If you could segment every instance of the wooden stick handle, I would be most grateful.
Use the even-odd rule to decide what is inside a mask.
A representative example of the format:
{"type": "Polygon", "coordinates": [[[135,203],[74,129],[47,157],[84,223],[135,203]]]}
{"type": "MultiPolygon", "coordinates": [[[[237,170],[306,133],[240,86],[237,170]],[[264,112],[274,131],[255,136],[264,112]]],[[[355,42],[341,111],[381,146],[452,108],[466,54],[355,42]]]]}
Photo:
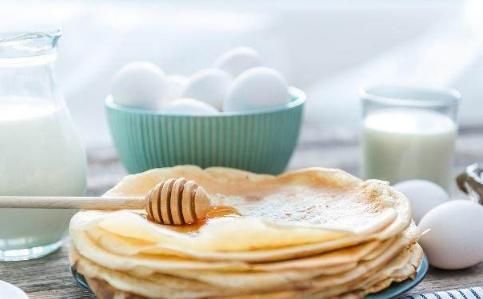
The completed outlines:
{"type": "Polygon", "coordinates": [[[136,197],[117,198],[101,197],[61,197],[39,196],[0,196],[0,208],[28,208],[51,209],[76,209],[99,210],[137,209],[145,209],[145,199],[136,197]]]}

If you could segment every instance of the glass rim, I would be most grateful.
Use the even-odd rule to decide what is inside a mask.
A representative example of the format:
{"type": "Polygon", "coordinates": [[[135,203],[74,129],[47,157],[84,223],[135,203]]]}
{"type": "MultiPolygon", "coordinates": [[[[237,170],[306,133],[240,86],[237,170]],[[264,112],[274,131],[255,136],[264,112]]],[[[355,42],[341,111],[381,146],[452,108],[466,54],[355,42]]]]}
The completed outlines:
{"type": "Polygon", "coordinates": [[[56,55],[56,48],[59,39],[62,35],[62,30],[57,28],[41,31],[22,31],[0,32],[0,60],[17,59],[23,59],[33,57],[51,55],[56,55]]]}
{"type": "Polygon", "coordinates": [[[54,39],[58,38],[62,35],[62,31],[59,27],[54,29],[39,30],[25,31],[0,31],[0,43],[5,42],[9,42],[30,39],[34,39],[45,38],[45,37],[54,39]]]}
{"type": "Polygon", "coordinates": [[[460,92],[452,88],[439,88],[415,86],[381,84],[360,88],[359,95],[362,101],[368,101],[383,105],[392,106],[402,106],[418,108],[445,107],[453,107],[458,105],[461,100],[461,96],[460,92]],[[410,96],[406,93],[420,94],[417,96],[410,96]],[[392,91],[393,95],[387,95],[392,91]]]}

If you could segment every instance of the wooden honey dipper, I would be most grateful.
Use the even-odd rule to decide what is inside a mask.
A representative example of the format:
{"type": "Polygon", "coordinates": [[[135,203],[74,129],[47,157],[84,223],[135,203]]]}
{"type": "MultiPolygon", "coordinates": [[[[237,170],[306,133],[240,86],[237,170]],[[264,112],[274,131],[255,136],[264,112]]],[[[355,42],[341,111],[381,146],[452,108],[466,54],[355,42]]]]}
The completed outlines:
{"type": "Polygon", "coordinates": [[[174,225],[181,225],[194,223],[205,218],[211,206],[211,202],[209,196],[205,190],[195,182],[184,178],[172,178],[158,184],[147,193],[145,197],[141,198],[137,197],[122,197],[118,198],[108,197],[61,197],[39,196],[0,196],[0,208],[30,208],[53,209],[76,209],[99,210],[142,209],[146,210],[148,220],[159,224],[174,225]]]}
{"type": "Polygon", "coordinates": [[[150,190],[145,199],[146,209],[149,220],[161,224],[172,224],[176,225],[191,224],[201,219],[204,219],[211,205],[209,197],[204,189],[193,181],[189,181],[183,178],[173,178],[160,183],[154,188],[150,190]]]}

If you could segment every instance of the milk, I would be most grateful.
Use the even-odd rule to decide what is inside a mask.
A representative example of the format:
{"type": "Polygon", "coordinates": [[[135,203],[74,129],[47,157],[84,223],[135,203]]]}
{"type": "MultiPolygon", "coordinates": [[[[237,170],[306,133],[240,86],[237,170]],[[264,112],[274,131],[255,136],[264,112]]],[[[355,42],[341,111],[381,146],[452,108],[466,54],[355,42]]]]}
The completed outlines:
{"type": "MultiPolygon", "coordinates": [[[[70,117],[65,107],[61,105],[56,105],[47,100],[16,97],[5,98],[0,97],[0,195],[80,195],[84,193],[86,184],[85,153],[74,131],[70,117]]],[[[0,257],[8,259],[9,250],[32,248],[58,242],[64,234],[68,226],[68,222],[74,211],[70,210],[4,209],[0,209],[0,257]]]]}
{"type": "Polygon", "coordinates": [[[452,178],[452,169],[455,139],[457,134],[457,127],[453,121],[445,115],[427,110],[403,109],[394,108],[372,112],[364,120],[362,134],[362,150],[363,154],[362,165],[362,173],[365,178],[375,178],[385,180],[394,183],[409,179],[426,179],[434,182],[447,189],[452,178]]]}

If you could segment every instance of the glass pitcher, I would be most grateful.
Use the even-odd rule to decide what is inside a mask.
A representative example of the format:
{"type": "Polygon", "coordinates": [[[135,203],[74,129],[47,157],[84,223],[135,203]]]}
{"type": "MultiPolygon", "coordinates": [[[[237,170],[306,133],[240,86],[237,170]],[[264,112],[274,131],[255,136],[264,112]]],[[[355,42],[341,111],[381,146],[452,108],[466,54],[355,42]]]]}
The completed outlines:
{"type": "MultiPolygon", "coordinates": [[[[62,33],[58,30],[49,32],[11,33],[0,33],[0,195],[54,195],[77,196],[84,194],[86,183],[86,157],[68,111],[56,85],[53,67],[56,57],[56,45],[62,33]]],[[[0,261],[23,260],[40,257],[50,253],[59,248],[71,217],[75,211],[71,210],[15,209],[0,209],[0,261]]]]}

